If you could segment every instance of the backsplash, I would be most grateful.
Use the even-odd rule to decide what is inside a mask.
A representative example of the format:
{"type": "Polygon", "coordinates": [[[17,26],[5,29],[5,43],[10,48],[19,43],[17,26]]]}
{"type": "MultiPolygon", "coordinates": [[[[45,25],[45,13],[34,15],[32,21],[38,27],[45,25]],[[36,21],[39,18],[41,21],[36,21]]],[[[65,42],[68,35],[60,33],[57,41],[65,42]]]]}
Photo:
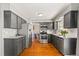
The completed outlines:
{"type": "MultiPolygon", "coordinates": [[[[70,29],[61,29],[63,30],[65,30],[69,33],[67,34],[66,35],[67,39],[68,38],[72,37],[77,38],[77,28],[74,28],[70,29]]],[[[61,35],[60,31],[61,33],[61,30],[57,30],[58,31],[54,31],[53,33],[59,35],[61,35]]]]}
{"type": "Polygon", "coordinates": [[[77,29],[73,29],[75,28],[71,29],[68,29],[68,32],[67,37],[77,37],[77,29]]]}
{"type": "Polygon", "coordinates": [[[4,28],[3,31],[3,37],[15,36],[17,34],[17,30],[16,29],[12,29],[4,28]]]}

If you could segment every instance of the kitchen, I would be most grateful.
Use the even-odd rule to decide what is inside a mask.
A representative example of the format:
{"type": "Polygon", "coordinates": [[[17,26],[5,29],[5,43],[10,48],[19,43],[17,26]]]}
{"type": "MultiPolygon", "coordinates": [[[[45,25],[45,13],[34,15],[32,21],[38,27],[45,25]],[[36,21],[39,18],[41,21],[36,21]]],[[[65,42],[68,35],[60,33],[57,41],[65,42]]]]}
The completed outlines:
{"type": "MultiPolygon", "coordinates": [[[[40,27],[38,24],[38,29],[39,29],[38,31],[36,27],[36,29],[38,36],[40,42],[43,43],[50,43],[55,46],[55,47],[60,53],[64,55],[64,56],[69,55],[69,56],[72,55],[74,56],[79,55],[79,53],[77,52],[79,48],[78,47],[78,42],[77,44],[78,40],[77,41],[78,37],[78,18],[79,20],[78,15],[79,17],[78,12],[79,8],[78,4],[79,5],[78,3],[70,4],[69,4],[65,7],[63,7],[63,8],[54,18],[50,19],[50,22],[48,18],[47,21],[47,22],[44,20],[40,19],[40,17],[38,17],[39,19],[39,21],[35,21],[38,19],[35,20],[33,17],[32,22],[30,18],[26,18],[22,16],[24,15],[19,11],[16,11],[20,9],[16,7],[15,4],[2,3],[4,4],[0,4],[1,9],[0,10],[0,14],[1,18],[0,23],[1,21],[0,25],[1,29],[0,27],[0,39],[1,37],[0,41],[1,46],[0,46],[1,48],[0,53],[1,51],[0,55],[9,56],[14,56],[18,55],[24,51],[24,49],[26,49],[27,47],[27,49],[31,47],[32,43],[32,37],[33,27],[34,23],[40,24],[40,27]],[[43,33],[45,36],[45,37],[42,35],[43,33]],[[44,28],[44,32],[43,30],[44,28]]],[[[18,6],[17,3],[16,5],[18,6]]],[[[19,5],[22,7],[20,4],[19,5]]],[[[22,11],[24,11],[23,9],[22,11]]]]}

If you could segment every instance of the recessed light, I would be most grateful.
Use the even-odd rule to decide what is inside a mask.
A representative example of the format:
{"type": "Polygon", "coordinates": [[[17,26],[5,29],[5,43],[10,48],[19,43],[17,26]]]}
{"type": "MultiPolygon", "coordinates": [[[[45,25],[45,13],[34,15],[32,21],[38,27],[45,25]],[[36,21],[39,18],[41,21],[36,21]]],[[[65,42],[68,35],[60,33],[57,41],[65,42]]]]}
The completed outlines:
{"type": "Polygon", "coordinates": [[[38,16],[43,16],[43,14],[42,13],[38,13],[38,16]]]}

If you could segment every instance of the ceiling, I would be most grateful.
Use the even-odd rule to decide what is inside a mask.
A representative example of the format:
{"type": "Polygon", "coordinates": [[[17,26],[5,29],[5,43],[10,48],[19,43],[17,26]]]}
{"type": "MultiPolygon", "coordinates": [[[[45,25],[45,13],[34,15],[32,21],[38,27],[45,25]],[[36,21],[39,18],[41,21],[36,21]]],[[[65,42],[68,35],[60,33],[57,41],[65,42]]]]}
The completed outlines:
{"type": "Polygon", "coordinates": [[[64,7],[68,5],[68,3],[14,3],[15,6],[17,10],[19,10],[20,13],[25,17],[29,19],[37,19],[35,20],[40,19],[50,19],[56,16],[64,7]],[[43,16],[38,16],[39,13],[43,14],[41,15],[43,16]]]}

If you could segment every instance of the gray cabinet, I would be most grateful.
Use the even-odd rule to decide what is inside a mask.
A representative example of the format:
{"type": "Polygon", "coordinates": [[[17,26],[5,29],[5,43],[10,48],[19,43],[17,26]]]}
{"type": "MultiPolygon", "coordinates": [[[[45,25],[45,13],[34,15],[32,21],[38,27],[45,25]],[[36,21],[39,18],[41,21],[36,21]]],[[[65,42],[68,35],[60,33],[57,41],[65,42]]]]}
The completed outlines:
{"type": "Polygon", "coordinates": [[[22,21],[21,17],[17,16],[18,17],[17,20],[17,28],[20,29],[22,28],[22,21]]]}
{"type": "Polygon", "coordinates": [[[56,21],[55,24],[55,30],[58,30],[58,21],[56,21]]]}
{"type": "Polygon", "coordinates": [[[77,38],[68,38],[64,40],[64,54],[67,55],[76,55],[76,42],[77,38]]]}
{"type": "Polygon", "coordinates": [[[54,35],[52,35],[52,43],[62,54],[67,55],[75,55],[76,53],[76,42],[77,38],[62,38],[58,36],[54,35]]]}
{"type": "Polygon", "coordinates": [[[55,27],[55,22],[52,22],[52,28],[54,31],[55,27]]]}
{"type": "Polygon", "coordinates": [[[25,47],[26,49],[26,39],[23,38],[25,37],[20,37],[22,38],[14,38],[16,39],[9,38],[5,38],[4,41],[4,56],[16,56],[20,54],[23,50],[25,47]]]}
{"type": "Polygon", "coordinates": [[[48,34],[48,43],[51,43],[52,41],[52,34],[48,34]]]}
{"type": "Polygon", "coordinates": [[[32,43],[32,34],[29,34],[29,47],[31,47],[32,43]]]}
{"type": "Polygon", "coordinates": [[[19,55],[22,51],[22,38],[18,38],[20,39],[16,39],[14,42],[14,49],[15,55],[19,55]]]}
{"type": "Polygon", "coordinates": [[[9,11],[4,11],[4,28],[13,28],[13,29],[17,28],[17,17],[13,12],[9,11]]]}
{"type": "Polygon", "coordinates": [[[22,20],[22,24],[25,24],[26,22],[23,18],[22,20]]]}
{"type": "Polygon", "coordinates": [[[64,39],[59,37],[58,38],[58,45],[57,43],[59,51],[63,53],[64,53],[64,39]]]}
{"type": "Polygon", "coordinates": [[[14,48],[14,43],[13,42],[15,41],[11,40],[6,40],[5,38],[4,43],[4,56],[12,56],[15,54],[14,51],[15,53],[14,48]]]}
{"type": "Polygon", "coordinates": [[[23,47],[21,48],[25,49],[26,47],[26,35],[23,39],[23,47]]]}
{"type": "Polygon", "coordinates": [[[14,13],[11,11],[8,10],[4,11],[4,28],[10,28],[17,29],[21,29],[22,28],[22,24],[26,23],[26,21],[20,17],[18,16],[14,13]]]}
{"type": "Polygon", "coordinates": [[[77,19],[78,13],[78,11],[70,11],[64,15],[64,28],[77,28],[77,21],[78,17],[77,19]]]}

